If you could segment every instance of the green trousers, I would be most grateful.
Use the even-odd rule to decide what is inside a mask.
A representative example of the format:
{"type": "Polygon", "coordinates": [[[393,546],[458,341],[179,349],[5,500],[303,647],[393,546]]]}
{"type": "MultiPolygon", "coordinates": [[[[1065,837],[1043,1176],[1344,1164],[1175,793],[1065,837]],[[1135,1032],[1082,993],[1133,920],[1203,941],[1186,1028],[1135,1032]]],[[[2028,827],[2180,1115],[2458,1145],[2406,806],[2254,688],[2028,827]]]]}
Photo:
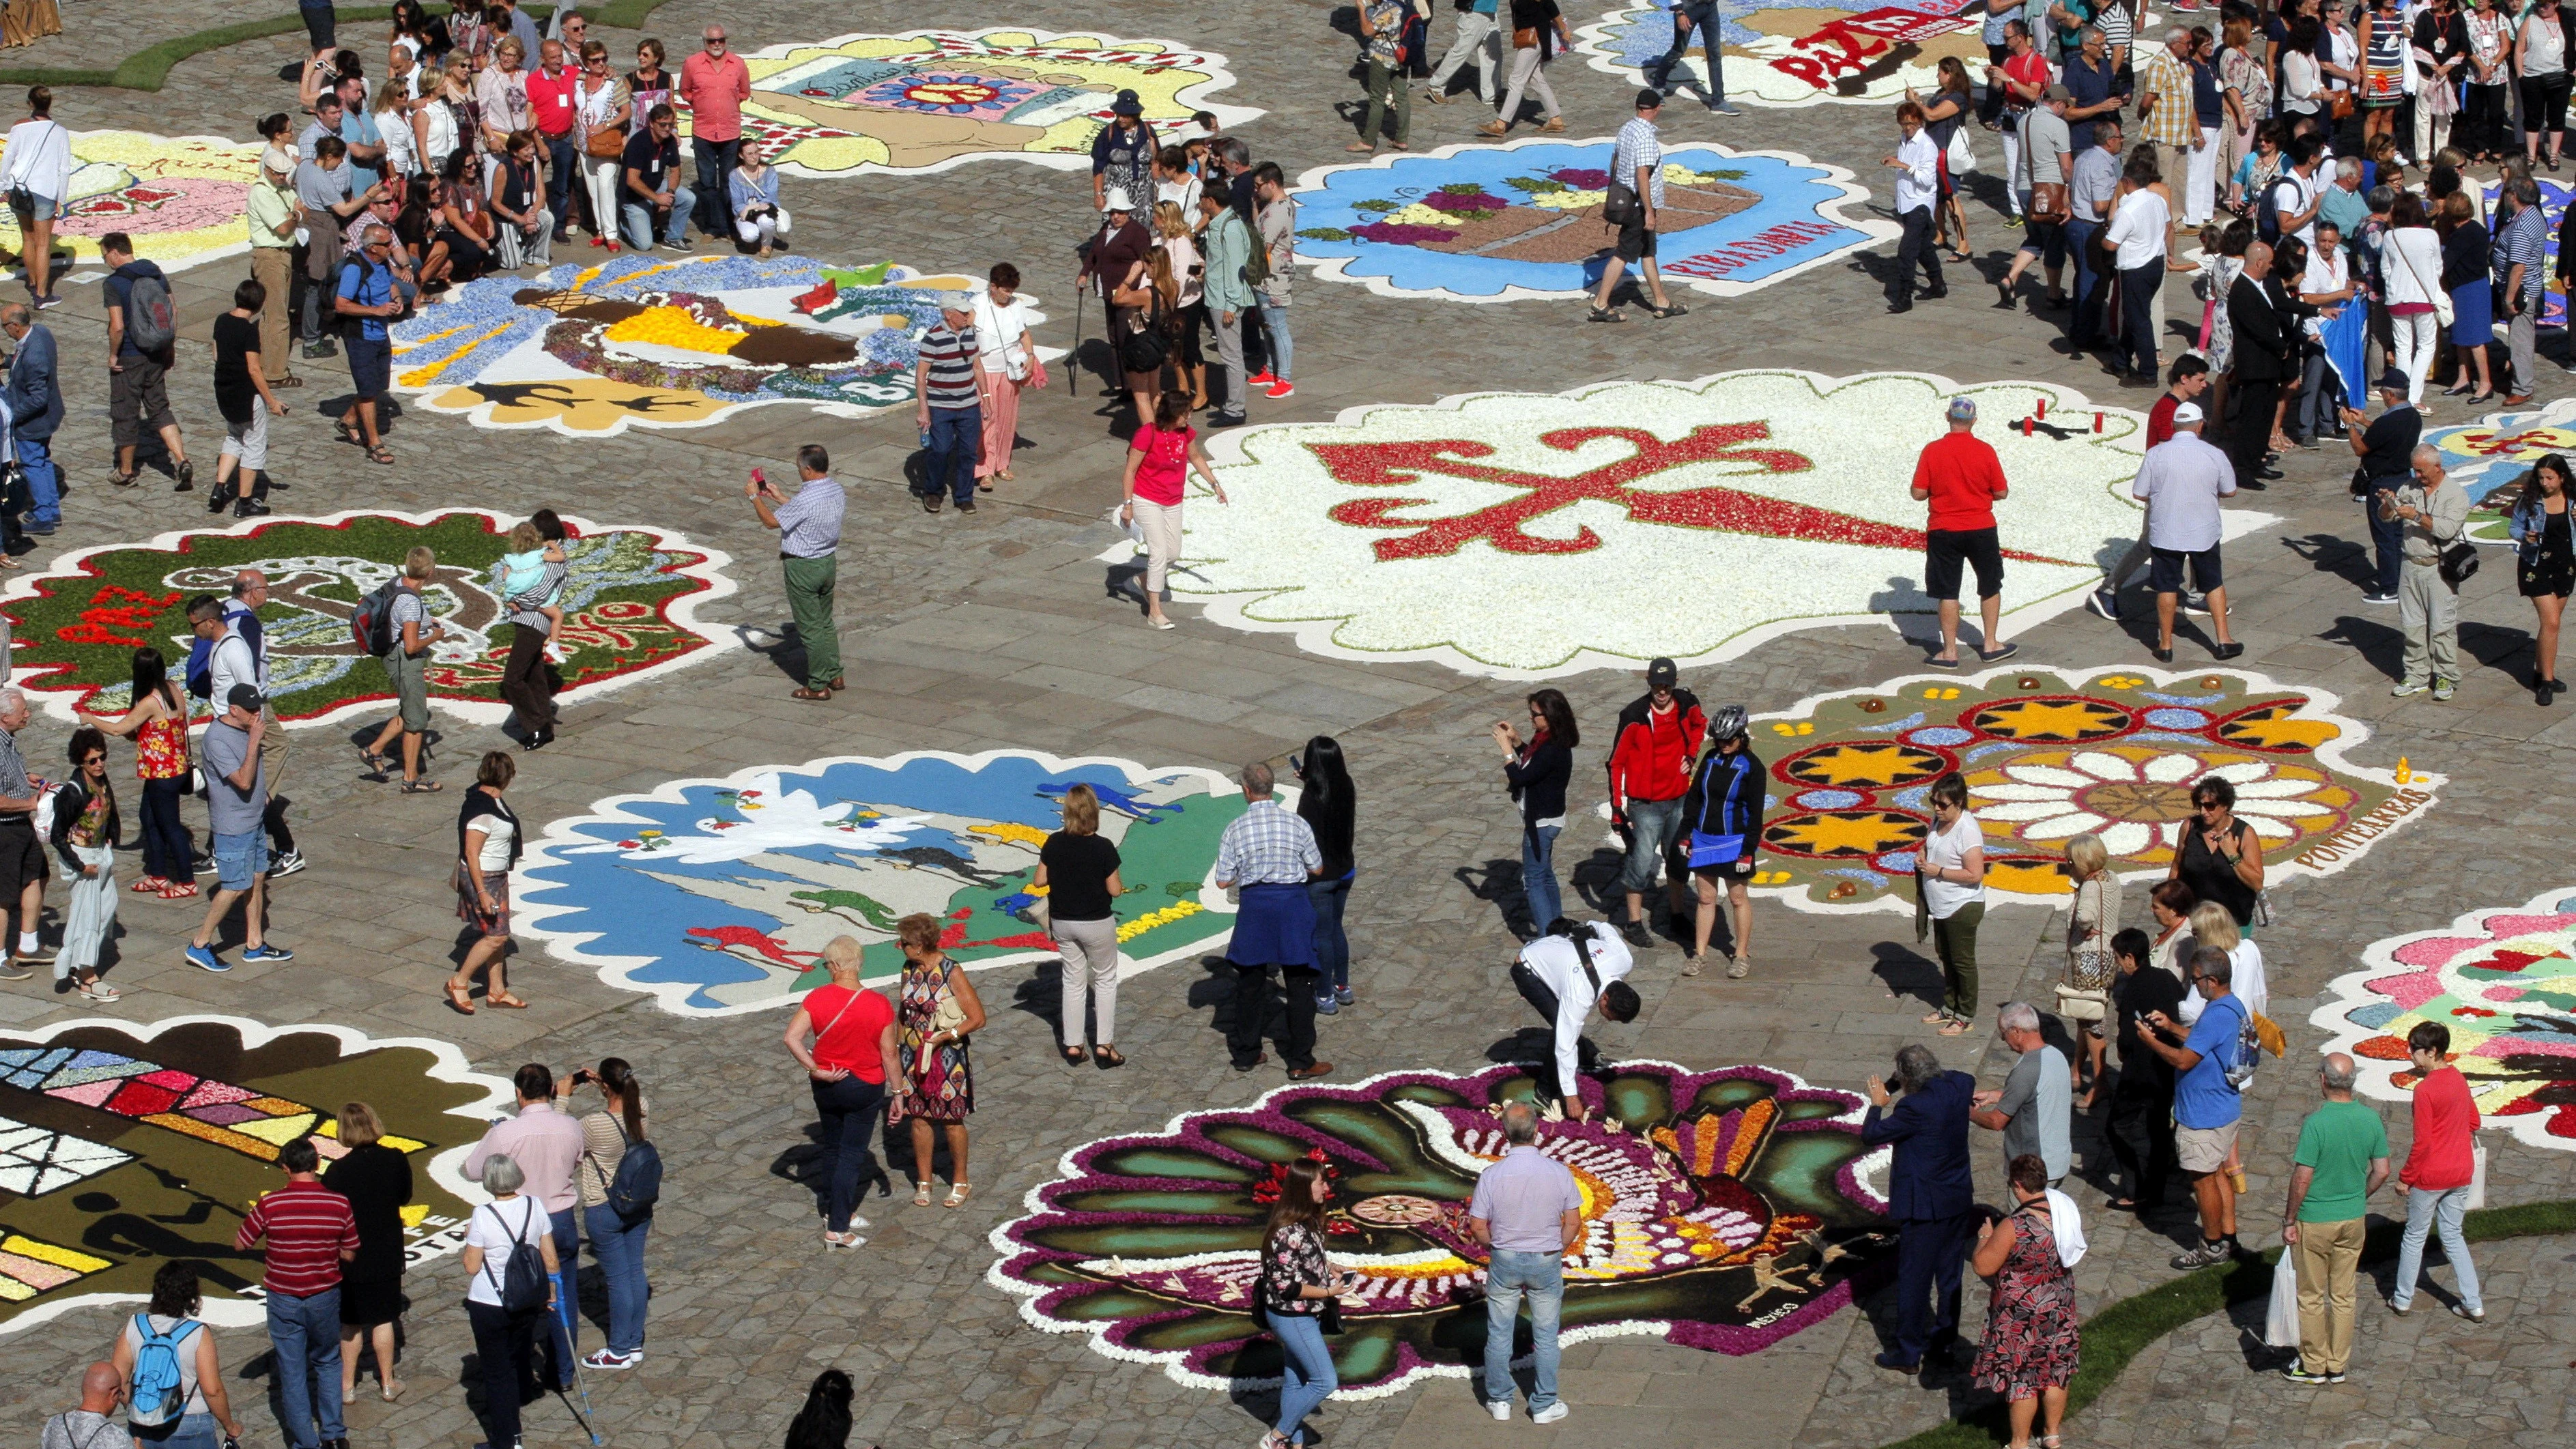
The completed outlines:
{"type": "Polygon", "coordinates": [[[792,616],[803,643],[807,661],[806,684],[811,689],[823,689],[843,673],[832,604],[836,579],[836,557],[825,556],[817,558],[782,557],[782,571],[792,616]]]}
{"type": "Polygon", "coordinates": [[[1932,922],[1936,952],[1944,974],[1944,1008],[1959,1017],[1974,1022],[1978,1011],[1978,971],[1976,953],[1976,938],[1986,904],[1978,900],[1965,905],[1949,917],[1932,922]]]}

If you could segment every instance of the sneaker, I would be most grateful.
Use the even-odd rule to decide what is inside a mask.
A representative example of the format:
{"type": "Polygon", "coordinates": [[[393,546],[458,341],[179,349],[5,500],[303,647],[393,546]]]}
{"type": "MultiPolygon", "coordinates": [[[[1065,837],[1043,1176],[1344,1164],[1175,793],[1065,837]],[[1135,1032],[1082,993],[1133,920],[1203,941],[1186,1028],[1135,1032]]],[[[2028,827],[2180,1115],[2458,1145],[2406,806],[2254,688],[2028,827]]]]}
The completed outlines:
{"type": "Polygon", "coordinates": [[[2107,621],[2118,622],[2120,617],[2116,594],[2108,588],[2096,589],[2087,599],[2087,606],[2093,613],[2107,621]]]}
{"type": "Polygon", "coordinates": [[[209,972],[220,974],[233,969],[217,957],[209,947],[192,944],[185,949],[184,958],[187,963],[209,972]]]}
{"type": "Polygon", "coordinates": [[[1355,1003],[1355,995],[1351,988],[1345,987],[1336,988],[1334,995],[1339,1005],[1347,1006],[1355,1003]]]}
{"type": "Polygon", "coordinates": [[[1549,1424],[1565,1419],[1570,1412],[1568,1405],[1561,1400],[1541,1409],[1534,1410],[1531,1416],[1532,1422],[1536,1424],[1549,1424]]]}
{"type": "Polygon", "coordinates": [[[1246,382],[1248,387],[1266,388],[1277,383],[1280,380],[1265,367],[1262,371],[1248,376],[1246,382]]]}
{"type": "Polygon", "coordinates": [[[1340,1003],[1331,993],[1324,993],[1315,997],[1315,1010],[1318,1015],[1336,1015],[1340,1009],[1340,1003]]]}
{"type": "Polygon", "coordinates": [[[2343,1384],[2346,1380],[2346,1374],[2341,1371],[2335,1371],[2327,1374],[2327,1382],[2334,1384],[2343,1384]]]}
{"type": "Polygon", "coordinates": [[[267,963],[281,963],[294,960],[294,953],[271,942],[249,948],[240,953],[243,961],[267,963]]]}
{"type": "Polygon", "coordinates": [[[61,306],[63,299],[58,295],[48,295],[34,300],[33,306],[40,310],[48,310],[61,306]]]}
{"type": "Polygon", "coordinates": [[[641,1351],[622,1355],[604,1348],[582,1357],[581,1361],[582,1367],[604,1370],[623,1370],[639,1364],[642,1357],[641,1351]]]}
{"type": "Polygon", "coordinates": [[[272,877],[282,877],[303,871],[308,864],[298,850],[289,850],[273,858],[269,866],[268,875],[272,877]]]}
{"type": "Polygon", "coordinates": [[[1741,957],[1732,958],[1725,974],[1730,979],[1744,979],[1749,975],[1750,965],[1748,961],[1741,957]]]}
{"type": "Polygon", "coordinates": [[[2304,1363],[2295,1362],[2281,1370],[2283,1378],[2295,1383],[2315,1385],[2327,1384],[2332,1381],[2329,1375],[2321,1373],[2313,1373],[2305,1369],[2304,1363]]]}
{"type": "Polygon", "coordinates": [[[2455,687],[2454,682],[2446,679],[2435,679],[2431,690],[2432,698],[2438,702],[2446,702],[2453,698],[2455,687]]]}
{"type": "Polygon", "coordinates": [[[1492,1400],[1487,1406],[1493,1418],[1499,1422],[1509,1422],[1512,1414],[1512,1403],[1508,1400],[1492,1400]]]}
{"type": "Polygon", "coordinates": [[[0,980],[11,981],[22,981],[30,979],[34,975],[16,960],[0,961],[0,980]]]}
{"type": "Polygon", "coordinates": [[[39,944],[31,948],[22,948],[15,954],[18,961],[42,964],[56,960],[56,949],[39,944]]]}
{"type": "Polygon", "coordinates": [[[2402,681],[2391,689],[2392,697],[2402,698],[2423,692],[2429,687],[2425,683],[2402,681]]]}
{"type": "Polygon", "coordinates": [[[2173,1269],[2190,1270],[2228,1261],[2231,1255],[2228,1244],[2223,1241],[2213,1242],[2204,1242],[2171,1258],[2169,1264],[2173,1269]]]}
{"type": "Polygon", "coordinates": [[[2191,615],[2208,616],[2210,612],[2205,594],[2185,591],[2178,602],[2182,612],[2191,615]]]}
{"type": "Polygon", "coordinates": [[[2394,606],[2399,600],[2394,592],[2366,592],[2361,601],[2368,605],[2379,606],[2394,606]]]}
{"type": "Polygon", "coordinates": [[[307,359],[320,359],[337,355],[336,343],[326,340],[306,343],[302,350],[303,356],[307,359]]]}
{"type": "Polygon", "coordinates": [[[1621,934],[1631,947],[1641,949],[1651,949],[1654,943],[1644,924],[1633,920],[1623,926],[1621,934]]]}
{"type": "Polygon", "coordinates": [[[1294,392],[1293,384],[1285,379],[1277,379],[1265,389],[1265,396],[1274,400],[1280,400],[1292,396],[1294,392]]]}

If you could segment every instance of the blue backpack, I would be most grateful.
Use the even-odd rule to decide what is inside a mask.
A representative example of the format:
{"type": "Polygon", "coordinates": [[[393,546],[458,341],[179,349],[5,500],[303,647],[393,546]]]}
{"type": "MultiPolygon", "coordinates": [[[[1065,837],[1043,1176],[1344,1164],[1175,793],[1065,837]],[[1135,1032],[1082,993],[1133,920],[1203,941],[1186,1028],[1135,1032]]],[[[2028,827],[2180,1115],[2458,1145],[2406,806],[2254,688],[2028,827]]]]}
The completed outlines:
{"type": "MultiPolygon", "coordinates": [[[[631,1139],[614,1112],[608,1116],[624,1140],[625,1148],[613,1176],[602,1182],[608,1205],[628,1224],[649,1216],[661,1192],[662,1162],[657,1149],[651,1142],[631,1139]]],[[[592,1160],[595,1175],[599,1170],[595,1156],[592,1160]]]]}
{"type": "Polygon", "coordinates": [[[192,640],[188,657],[183,669],[184,686],[189,695],[210,700],[213,687],[211,669],[213,642],[202,637],[192,640]]]}
{"type": "Polygon", "coordinates": [[[190,1395],[180,1392],[184,1379],[179,1358],[179,1346],[190,1338],[201,1325],[193,1319],[179,1321],[168,1334],[154,1329],[148,1314],[137,1314],[133,1323],[142,1339],[136,1355],[131,1381],[129,1421],[142,1428],[176,1423],[185,1412],[190,1395]]]}

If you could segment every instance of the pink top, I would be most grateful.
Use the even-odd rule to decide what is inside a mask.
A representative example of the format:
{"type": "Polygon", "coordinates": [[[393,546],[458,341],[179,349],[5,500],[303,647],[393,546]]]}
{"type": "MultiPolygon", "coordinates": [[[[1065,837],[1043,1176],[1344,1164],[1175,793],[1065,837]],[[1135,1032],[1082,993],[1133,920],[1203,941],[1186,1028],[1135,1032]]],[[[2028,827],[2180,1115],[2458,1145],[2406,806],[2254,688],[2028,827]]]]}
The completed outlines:
{"type": "Polygon", "coordinates": [[[679,74],[678,94],[692,110],[691,135],[698,139],[717,142],[736,140],[742,133],[740,104],[749,98],[751,87],[747,64],[737,55],[729,53],[719,60],[702,51],[686,58],[679,74]]]}
{"type": "Polygon", "coordinates": [[[1131,443],[1132,450],[1144,455],[1136,470],[1134,493],[1139,498],[1165,507],[1181,504],[1185,487],[1189,448],[1195,437],[1195,431],[1185,426],[1177,431],[1166,432],[1150,422],[1137,431],[1131,443]]]}
{"type": "Polygon", "coordinates": [[[522,1103],[517,1116],[495,1123],[468,1154],[462,1172],[468,1180],[479,1181],[485,1159],[498,1154],[511,1157],[524,1174],[526,1194],[539,1200],[549,1214],[574,1208],[578,1200],[574,1169],[586,1145],[582,1130],[575,1120],[548,1103],[522,1103]]]}

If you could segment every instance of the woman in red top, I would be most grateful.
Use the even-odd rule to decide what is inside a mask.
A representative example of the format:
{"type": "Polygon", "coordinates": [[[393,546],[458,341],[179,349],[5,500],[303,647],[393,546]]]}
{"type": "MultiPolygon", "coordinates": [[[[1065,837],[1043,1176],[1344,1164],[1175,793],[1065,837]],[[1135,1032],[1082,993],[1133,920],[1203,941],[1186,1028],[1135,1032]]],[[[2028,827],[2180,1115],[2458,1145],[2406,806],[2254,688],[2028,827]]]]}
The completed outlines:
{"type": "Polygon", "coordinates": [[[1149,625],[1159,630],[1175,627],[1164,614],[1162,594],[1168,572],[1179,551],[1182,538],[1182,503],[1189,469],[1195,468],[1221,504],[1229,502],[1190,423],[1190,399],[1184,391],[1165,392],[1156,404],[1153,421],[1137,429],[1125,466],[1125,495],[1119,522],[1140,532],[1149,554],[1144,586],[1149,625]]]}
{"type": "Polygon", "coordinates": [[[2452,1310],[2458,1317],[2484,1322],[2480,1285],[2461,1226],[2476,1168],[2472,1140],[2481,1120],[2461,1071],[2446,1064],[2451,1035],[2443,1024],[2426,1020],[2413,1027],[2407,1036],[2408,1054],[2418,1076],[2413,1102],[2413,1143],[2399,1180],[2408,1190],[2408,1212],[2390,1308],[2399,1315],[2408,1314],[2420,1274],[2425,1241],[2438,1224],[2444,1251],[2456,1274],[2458,1299],[2452,1310]]]}
{"type": "Polygon", "coordinates": [[[195,898],[200,892],[193,878],[191,843],[178,809],[191,768],[186,703],[176,681],[167,678],[165,659],[156,647],[138,648],[132,659],[131,709],[115,720],[79,711],[80,721],[117,737],[131,736],[136,742],[138,776],[143,782],[141,811],[145,874],[128,889],[137,894],[156,894],[165,899],[195,898]]]}
{"type": "Polygon", "coordinates": [[[866,1239],[849,1229],[867,1224],[851,1215],[866,1180],[875,1179],[882,1196],[891,1194],[890,1181],[869,1145],[885,1097],[887,1064],[896,1058],[896,1016],[887,998],[860,985],[861,945],[853,937],[839,936],[827,944],[823,956],[832,981],[810,992],[791,1018],[782,1040],[791,1054],[807,1072],[820,1119],[827,1250],[860,1246],[866,1239]]]}

